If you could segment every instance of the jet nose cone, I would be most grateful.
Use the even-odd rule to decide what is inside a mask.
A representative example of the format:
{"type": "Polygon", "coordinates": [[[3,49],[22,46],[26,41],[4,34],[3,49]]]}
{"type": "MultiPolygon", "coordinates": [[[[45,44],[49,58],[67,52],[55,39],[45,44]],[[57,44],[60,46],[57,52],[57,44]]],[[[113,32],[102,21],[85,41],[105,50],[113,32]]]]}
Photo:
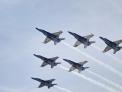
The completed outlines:
{"type": "Polygon", "coordinates": [[[64,59],[62,60],[66,61],[68,60],[64,59]]]}
{"type": "Polygon", "coordinates": [[[38,55],[34,54],[32,55],[36,56],[38,55]]]}
{"type": "Polygon", "coordinates": [[[35,29],[38,30],[37,26],[35,29]]]}
{"type": "Polygon", "coordinates": [[[66,59],[62,59],[67,62],[70,60],[66,59]]]}
{"type": "Polygon", "coordinates": [[[68,31],[69,34],[73,34],[73,32],[68,31]]]}
{"type": "Polygon", "coordinates": [[[36,78],[32,77],[30,78],[34,80],[36,78]]]}
{"type": "Polygon", "coordinates": [[[100,36],[99,38],[103,40],[104,40],[104,38],[100,36]]]}

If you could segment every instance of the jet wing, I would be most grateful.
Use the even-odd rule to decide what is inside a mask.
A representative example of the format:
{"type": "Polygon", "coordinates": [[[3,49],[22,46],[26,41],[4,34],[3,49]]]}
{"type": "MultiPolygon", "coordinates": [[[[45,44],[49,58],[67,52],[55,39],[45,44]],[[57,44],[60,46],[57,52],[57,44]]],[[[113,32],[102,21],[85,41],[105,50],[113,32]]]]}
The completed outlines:
{"type": "Polygon", "coordinates": [[[58,59],[60,57],[56,56],[58,57],[49,58],[49,59],[54,61],[58,59]]]}
{"type": "Polygon", "coordinates": [[[85,61],[83,62],[79,62],[80,65],[83,65],[87,63],[89,61],[85,61]]]}
{"type": "Polygon", "coordinates": [[[95,35],[93,34],[89,34],[91,35],[84,36],[85,38],[89,40],[91,38],[95,35]]]}
{"type": "Polygon", "coordinates": [[[72,66],[69,70],[69,72],[70,72],[76,69],[76,68],[72,66]]]}
{"type": "Polygon", "coordinates": [[[46,37],[43,43],[45,44],[51,41],[51,39],[47,37],[47,39],[46,37]]]}
{"type": "Polygon", "coordinates": [[[80,41],[76,41],[76,44],[75,42],[74,47],[76,47],[80,45],[82,43],[80,41]]]}
{"type": "Polygon", "coordinates": [[[61,31],[53,33],[53,34],[58,37],[64,32],[61,31]]]}
{"type": "Polygon", "coordinates": [[[118,46],[121,42],[122,44],[122,40],[116,40],[118,41],[114,41],[118,46]]]}
{"type": "Polygon", "coordinates": [[[107,46],[103,51],[104,53],[112,49],[111,47],[107,46]]]}
{"type": "Polygon", "coordinates": [[[45,86],[42,82],[38,87],[39,88],[44,87],[45,86]]]}
{"type": "Polygon", "coordinates": [[[41,67],[43,67],[49,64],[45,63],[47,62],[43,62],[41,65],[41,67]]]}

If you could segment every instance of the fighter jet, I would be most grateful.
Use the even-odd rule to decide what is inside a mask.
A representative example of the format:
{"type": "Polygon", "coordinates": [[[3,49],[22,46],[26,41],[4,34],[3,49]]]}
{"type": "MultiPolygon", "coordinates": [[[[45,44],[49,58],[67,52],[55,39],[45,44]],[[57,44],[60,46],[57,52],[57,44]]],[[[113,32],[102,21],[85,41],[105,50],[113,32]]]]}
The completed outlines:
{"type": "Polygon", "coordinates": [[[46,37],[43,43],[45,44],[51,41],[51,40],[55,42],[54,43],[55,45],[61,41],[66,39],[64,38],[59,38],[59,36],[64,32],[61,31],[53,33],[48,32],[42,29],[36,28],[38,31],[43,33],[46,37]]]}
{"type": "Polygon", "coordinates": [[[32,79],[37,81],[41,83],[40,84],[38,87],[39,88],[46,86],[48,87],[48,89],[58,84],[52,84],[53,81],[55,81],[55,79],[45,80],[43,80],[39,78],[35,78],[31,77],[32,79]]]}
{"type": "Polygon", "coordinates": [[[33,54],[34,56],[41,59],[42,61],[43,59],[43,62],[41,66],[42,67],[46,66],[47,65],[51,65],[51,68],[54,68],[52,67],[59,65],[57,64],[62,64],[59,62],[55,62],[59,57],[58,56],[51,58],[47,58],[40,55],[33,54]]]}
{"type": "Polygon", "coordinates": [[[122,40],[112,41],[109,40],[105,38],[101,37],[98,38],[102,39],[107,45],[106,47],[103,51],[103,53],[104,53],[112,49],[113,49],[113,54],[114,54],[118,51],[122,49],[122,46],[119,46],[120,43],[122,43],[122,40]]]}
{"type": "Polygon", "coordinates": [[[95,35],[91,34],[86,36],[81,36],[75,33],[68,31],[68,33],[74,36],[77,40],[75,44],[74,43],[74,47],[76,47],[80,45],[81,43],[84,44],[84,48],[87,48],[87,46],[91,45],[91,44],[96,42],[94,41],[89,41],[90,39],[91,38],[95,35]]]}
{"type": "Polygon", "coordinates": [[[69,68],[69,72],[73,71],[73,70],[77,69],[79,73],[82,71],[83,71],[88,68],[90,67],[84,67],[84,63],[85,65],[88,61],[81,62],[77,63],[73,61],[66,59],[62,59],[65,61],[71,65],[72,65],[70,69],[69,68]]]}

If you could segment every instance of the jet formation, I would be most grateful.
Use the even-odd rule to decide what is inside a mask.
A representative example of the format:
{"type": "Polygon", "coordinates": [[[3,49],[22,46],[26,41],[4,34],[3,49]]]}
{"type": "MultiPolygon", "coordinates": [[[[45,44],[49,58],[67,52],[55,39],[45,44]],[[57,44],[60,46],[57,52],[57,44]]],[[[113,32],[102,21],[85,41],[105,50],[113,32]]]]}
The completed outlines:
{"type": "MultiPolygon", "coordinates": [[[[77,47],[82,44],[84,45],[84,48],[86,48],[94,43],[96,42],[94,41],[90,41],[90,39],[95,35],[93,34],[92,33],[86,36],[80,36],[80,35],[73,32],[68,31],[69,34],[71,35],[77,40],[73,46],[73,47],[77,47]]],[[[51,41],[53,41],[55,46],[56,44],[57,46],[57,43],[61,42],[61,41],[66,39],[64,38],[59,38],[59,37],[63,32],[64,31],[60,31],[53,33],[48,32],[42,29],[36,28],[36,30],[37,30],[45,35],[46,37],[43,43],[46,44],[51,41]]],[[[112,49],[113,49],[113,54],[114,54],[118,51],[122,49],[122,46],[119,46],[120,43],[122,43],[122,40],[112,41],[111,41],[106,38],[100,36],[99,38],[104,41],[107,46],[106,47],[103,51],[103,53],[104,53],[112,49]]],[[[90,67],[84,66],[87,62],[88,64],[88,61],[78,62],[78,63],[68,59],[62,59],[66,62],[72,66],[70,67],[69,72],[76,70],[78,70],[79,74],[82,70],[83,71],[89,68],[90,67]]],[[[46,67],[44,66],[50,65],[51,67],[51,69],[58,65],[58,64],[62,64],[60,62],[56,62],[56,61],[59,57],[58,56],[50,58],[45,57],[41,55],[32,54],[36,57],[42,60],[44,62],[41,65],[41,67],[46,67]]],[[[52,84],[53,81],[55,81],[55,79],[43,80],[39,78],[37,78],[31,77],[31,79],[35,80],[41,83],[40,84],[38,87],[39,88],[46,86],[48,87],[48,89],[58,84],[52,84]]]]}

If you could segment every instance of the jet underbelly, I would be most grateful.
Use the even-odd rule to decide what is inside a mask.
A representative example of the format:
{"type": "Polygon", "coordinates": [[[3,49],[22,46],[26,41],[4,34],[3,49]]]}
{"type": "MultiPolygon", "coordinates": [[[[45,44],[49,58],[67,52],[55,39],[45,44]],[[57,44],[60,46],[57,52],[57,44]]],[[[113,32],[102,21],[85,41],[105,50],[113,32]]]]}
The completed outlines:
{"type": "Polygon", "coordinates": [[[79,41],[80,41],[80,42],[85,44],[87,41],[87,39],[83,37],[81,37],[77,40],[79,41]]]}

